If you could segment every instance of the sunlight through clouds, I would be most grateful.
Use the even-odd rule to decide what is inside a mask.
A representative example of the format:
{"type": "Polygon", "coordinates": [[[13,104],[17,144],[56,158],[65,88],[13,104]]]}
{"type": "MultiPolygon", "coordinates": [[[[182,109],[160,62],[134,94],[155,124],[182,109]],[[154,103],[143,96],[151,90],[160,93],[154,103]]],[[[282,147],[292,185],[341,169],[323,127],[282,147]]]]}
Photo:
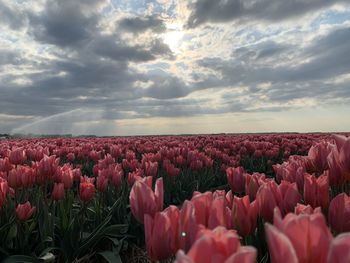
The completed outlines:
{"type": "Polygon", "coordinates": [[[144,1],[126,0],[53,1],[49,0],[31,1],[18,1],[0,0],[0,114],[0,132],[20,132],[32,131],[46,133],[58,132],[119,135],[132,134],[189,133],[231,132],[276,130],[295,131],[306,131],[307,116],[322,123],[312,125],[314,131],[330,129],[338,130],[350,128],[349,122],[336,125],[334,120],[350,111],[350,94],[349,85],[350,59],[343,55],[350,53],[350,6],[347,0],[305,2],[264,0],[247,4],[240,0],[229,0],[218,3],[210,0],[175,1],[155,0],[144,1]],[[282,120],[301,124],[294,128],[282,120]],[[268,128],[259,119],[267,118],[268,128]],[[327,119],[321,122],[319,111],[327,119]],[[53,120],[61,125],[51,125],[53,120]]]}

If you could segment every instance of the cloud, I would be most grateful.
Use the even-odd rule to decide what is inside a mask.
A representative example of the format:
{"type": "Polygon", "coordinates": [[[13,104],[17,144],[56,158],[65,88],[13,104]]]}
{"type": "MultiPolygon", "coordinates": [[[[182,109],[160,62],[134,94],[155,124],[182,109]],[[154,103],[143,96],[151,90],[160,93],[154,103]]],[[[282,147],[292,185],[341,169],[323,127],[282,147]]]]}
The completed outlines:
{"type": "Polygon", "coordinates": [[[42,42],[56,45],[62,47],[64,47],[81,44],[83,40],[88,40],[97,29],[99,17],[98,12],[99,8],[104,1],[96,1],[90,0],[88,1],[47,1],[44,9],[41,13],[37,14],[33,12],[29,16],[32,27],[31,32],[37,40],[42,42]],[[96,11],[90,11],[96,9],[96,11]]]}
{"type": "Polygon", "coordinates": [[[154,15],[147,15],[149,16],[141,17],[126,17],[117,22],[119,23],[118,24],[121,29],[134,34],[142,33],[148,30],[158,33],[163,33],[166,29],[164,21],[160,18],[154,15]]]}
{"type": "Polygon", "coordinates": [[[338,0],[334,1],[322,0],[298,1],[292,0],[261,0],[257,1],[249,0],[222,0],[218,1],[204,0],[196,0],[189,4],[189,9],[192,10],[187,23],[188,27],[193,28],[206,23],[215,23],[226,22],[235,20],[242,21],[263,20],[265,21],[276,22],[301,16],[309,12],[328,7],[337,3],[349,3],[345,0],[338,0]]]}
{"type": "Polygon", "coordinates": [[[24,60],[22,56],[18,53],[14,51],[2,49],[0,49],[0,66],[5,65],[19,65],[25,61],[22,60],[24,60]]]}
{"type": "MultiPolygon", "coordinates": [[[[266,47],[265,43],[248,48],[235,50],[232,60],[223,60],[219,58],[214,58],[202,59],[197,62],[200,67],[209,68],[220,73],[220,77],[216,77],[215,81],[209,78],[202,81],[197,84],[198,88],[207,86],[206,82],[215,83],[219,87],[242,85],[254,88],[261,83],[270,83],[270,90],[263,89],[263,91],[268,97],[270,92],[278,94],[274,99],[280,98],[281,100],[299,98],[303,96],[319,96],[325,94],[331,94],[336,91],[344,88],[338,85],[334,85],[330,90],[330,85],[325,85],[322,81],[342,75],[350,72],[350,58],[343,55],[350,52],[350,46],[346,44],[350,41],[350,28],[345,27],[335,30],[324,36],[316,38],[310,45],[303,50],[299,56],[285,64],[278,66],[267,63],[259,63],[259,59],[267,59],[268,56],[261,56],[262,52],[266,54],[266,47]],[[307,62],[303,61],[297,61],[301,58],[307,58],[307,62]]],[[[274,44],[269,53],[273,53],[276,60],[276,53],[282,56],[281,59],[287,59],[280,53],[292,49],[274,44]]]]}
{"type": "Polygon", "coordinates": [[[14,4],[10,5],[7,1],[3,0],[0,0],[0,24],[2,24],[9,27],[14,30],[19,29],[23,27],[25,23],[25,17],[23,16],[21,11],[14,4]]]}
{"type": "Polygon", "coordinates": [[[183,118],[183,123],[190,118],[213,120],[218,116],[229,114],[240,114],[247,117],[256,114],[282,114],[297,109],[346,105],[350,102],[350,66],[349,53],[350,32],[348,11],[341,9],[341,5],[332,6],[324,1],[295,2],[301,16],[315,10],[325,10],[294,24],[282,22],[297,15],[296,11],[287,8],[292,1],[279,2],[270,0],[252,1],[193,1],[191,17],[200,16],[192,26],[207,24],[195,29],[182,29],[186,19],[186,4],[174,2],[164,9],[156,1],[147,1],[144,6],[138,1],[107,1],[42,1],[38,4],[27,0],[22,3],[0,0],[0,12],[6,12],[0,18],[0,24],[4,25],[0,41],[0,131],[27,131],[42,133],[84,133],[113,134],[130,129],[135,133],[141,133],[144,123],[167,119],[169,124],[175,119],[183,118]],[[174,54],[167,44],[172,41],[168,33],[178,32],[182,35],[174,54]],[[235,13],[229,12],[232,3],[241,4],[243,9],[235,13]],[[264,7],[258,13],[257,6],[264,4],[277,12],[264,7]],[[207,13],[195,13],[202,8],[207,8],[207,13]],[[248,18],[252,23],[239,23],[248,18]],[[123,123],[129,123],[129,126],[119,127],[123,123]],[[220,19],[222,8],[224,13],[220,19]]]}

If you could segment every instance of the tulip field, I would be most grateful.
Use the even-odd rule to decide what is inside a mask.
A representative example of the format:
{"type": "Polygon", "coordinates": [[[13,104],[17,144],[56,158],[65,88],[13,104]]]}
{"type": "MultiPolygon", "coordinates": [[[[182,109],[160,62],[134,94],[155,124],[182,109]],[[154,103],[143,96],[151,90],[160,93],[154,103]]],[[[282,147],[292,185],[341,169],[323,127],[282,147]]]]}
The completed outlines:
{"type": "Polygon", "coordinates": [[[255,262],[314,263],[350,263],[350,139],[349,134],[262,134],[129,137],[0,139],[0,262],[166,262],[189,263],[251,263],[255,262]]]}

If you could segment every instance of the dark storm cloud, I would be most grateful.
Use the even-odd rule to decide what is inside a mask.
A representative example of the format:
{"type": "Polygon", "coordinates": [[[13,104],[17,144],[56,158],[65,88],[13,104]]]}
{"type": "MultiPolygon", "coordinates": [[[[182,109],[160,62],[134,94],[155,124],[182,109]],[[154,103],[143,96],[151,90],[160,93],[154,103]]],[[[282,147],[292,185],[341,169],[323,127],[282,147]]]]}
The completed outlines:
{"type": "Polygon", "coordinates": [[[166,76],[157,76],[152,78],[152,81],[155,83],[145,90],[144,95],[146,97],[150,97],[160,99],[164,99],[179,98],[184,97],[190,93],[190,87],[187,86],[184,82],[184,81],[176,77],[168,75],[164,75],[166,76]]]}
{"type": "Polygon", "coordinates": [[[110,58],[118,61],[122,60],[139,61],[147,61],[155,59],[154,55],[152,53],[140,46],[128,46],[123,43],[117,42],[111,37],[103,37],[95,41],[94,45],[94,51],[98,54],[104,57],[110,58]]]}
{"type": "Polygon", "coordinates": [[[336,3],[348,3],[348,0],[337,0],[333,1],[325,0],[310,0],[306,1],[284,0],[261,0],[257,1],[251,0],[221,0],[217,1],[207,0],[196,0],[189,5],[189,7],[192,11],[188,21],[188,27],[192,28],[208,22],[218,23],[219,22],[226,22],[236,20],[242,20],[251,21],[256,19],[270,21],[274,22],[296,17],[304,14],[313,11],[333,5],[336,3]]]}
{"type": "Polygon", "coordinates": [[[121,29],[135,34],[144,32],[148,30],[159,33],[164,32],[166,28],[163,20],[156,16],[147,16],[145,17],[128,17],[124,18],[119,21],[118,22],[119,26],[121,29]]]}
{"type": "Polygon", "coordinates": [[[36,39],[42,42],[52,44],[63,47],[80,44],[85,40],[89,39],[96,29],[97,23],[99,19],[99,16],[97,12],[93,12],[88,14],[83,12],[89,2],[91,10],[98,7],[99,1],[87,1],[88,2],[69,1],[64,0],[64,1],[47,1],[44,11],[39,14],[33,13],[29,15],[32,27],[31,33],[35,36],[36,39]]]}
{"type": "Polygon", "coordinates": [[[112,35],[113,36],[102,36],[94,40],[91,44],[93,51],[97,54],[104,57],[119,61],[126,61],[143,62],[153,60],[160,56],[171,58],[173,57],[172,53],[168,46],[163,43],[158,39],[153,40],[150,44],[146,46],[137,45],[129,46],[121,41],[115,41],[116,37],[112,35]]]}

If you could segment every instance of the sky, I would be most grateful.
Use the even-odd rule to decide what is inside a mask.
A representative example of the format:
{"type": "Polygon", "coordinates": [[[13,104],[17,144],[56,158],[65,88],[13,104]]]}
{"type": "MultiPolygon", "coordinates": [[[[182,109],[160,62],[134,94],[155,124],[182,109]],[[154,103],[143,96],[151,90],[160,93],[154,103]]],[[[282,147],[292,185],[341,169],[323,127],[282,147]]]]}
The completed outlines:
{"type": "Polygon", "coordinates": [[[350,131],[350,0],[180,0],[59,0],[0,0],[0,133],[132,135],[201,133],[282,132],[325,132],[350,131]]]}

